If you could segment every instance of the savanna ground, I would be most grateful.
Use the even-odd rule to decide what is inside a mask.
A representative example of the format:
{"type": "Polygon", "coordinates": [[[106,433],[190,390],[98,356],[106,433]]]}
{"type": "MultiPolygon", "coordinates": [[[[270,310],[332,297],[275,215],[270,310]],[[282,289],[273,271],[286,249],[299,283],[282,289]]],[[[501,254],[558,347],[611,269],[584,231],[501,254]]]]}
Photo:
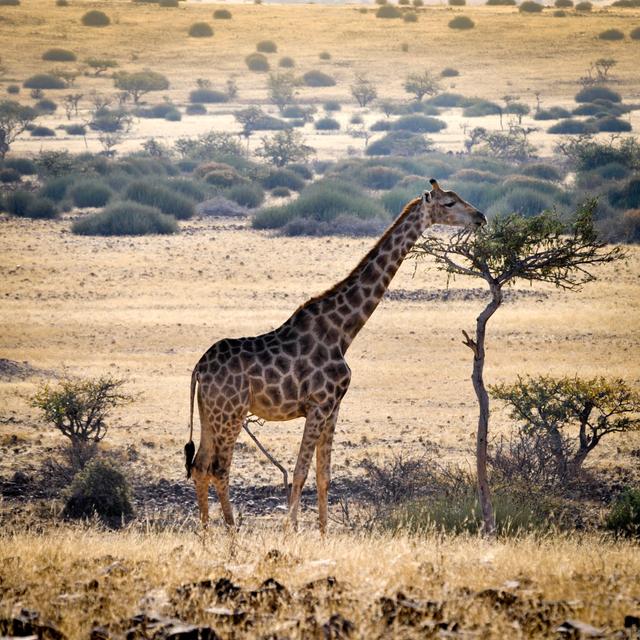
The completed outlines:
{"type": "MultiPolygon", "coordinates": [[[[70,234],[72,212],[53,222],[0,218],[2,286],[0,356],[23,365],[0,371],[0,474],[5,480],[20,469],[31,487],[41,482],[42,464],[61,445],[61,437],[44,426],[28,400],[39,384],[62,374],[123,377],[137,401],[115,413],[104,448],[128,452],[137,479],[136,520],[124,531],[109,533],[96,524],[74,526],[60,522],[57,501],[3,499],[0,556],[0,617],[24,607],[37,611],[70,638],[87,637],[94,626],[109,626],[116,638],[134,624],[129,618],[144,611],[211,626],[225,637],[485,637],[553,637],[565,619],[583,620],[612,637],[634,637],[623,621],[640,609],[638,544],[610,539],[594,532],[533,535],[491,542],[476,537],[353,532],[346,525],[340,503],[331,503],[332,531],[324,540],[315,532],[314,495],[306,493],[301,534],[282,532],[285,502],[278,473],[242,434],[232,466],[232,499],[244,518],[240,533],[230,534],[214,524],[205,540],[197,530],[193,489],[183,478],[182,448],[187,437],[188,383],[192,365],[211,343],[224,336],[254,335],[279,325],[300,304],[344,276],[372,244],[372,239],[275,237],[238,222],[203,219],[182,222],[179,236],[134,238],[90,238],[70,234]],[[236,593],[222,577],[243,588],[236,593]]],[[[90,55],[116,56],[126,70],[150,67],[169,76],[171,100],[182,106],[199,76],[221,87],[230,76],[238,80],[238,103],[216,107],[209,116],[174,122],[139,120],[121,149],[134,149],[147,134],[169,139],[231,124],[235,107],[266,101],[264,76],[245,72],[244,59],[264,37],[277,41],[280,55],[294,56],[299,70],[328,69],[339,83],[330,89],[299,89],[309,101],[346,100],[355,71],[366,71],[384,97],[400,98],[407,72],[455,66],[462,74],[453,80],[459,92],[494,99],[510,92],[533,104],[535,90],[550,104],[569,104],[588,63],[602,56],[616,57],[615,83],[628,100],[638,99],[638,41],[604,42],[594,37],[607,27],[629,30],[640,23],[639,11],[609,9],[565,18],[519,15],[514,8],[428,8],[416,24],[380,20],[349,7],[231,5],[232,21],[211,21],[212,4],[172,10],[127,3],[73,3],[64,9],[44,1],[25,2],[19,7],[0,7],[1,60],[17,82],[43,69],[40,52],[55,45],[75,50],[80,61],[90,55]],[[94,6],[108,11],[114,24],[102,30],[79,26],[80,15],[94,6]],[[185,36],[189,24],[205,19],[215,27],[215,37],[198,41],[185,36]],[[456,11],[474,18],[477,28],[457,34],[445,26],[456,11]],[[330,62],[317,59],[323,49],[332,53],[330,62]]],[[[406,263],[394,280],[389,294],[349,350],[353,381],[342,407],[334,445],[334,495],[349,498],[344,486],[357,486],[365,457],[378,461],[435,449],[440,460],[472,466],[476,407],[470,380],[470,351],[461,344],[461,329],[471,329],[486,295],[478,283],[460,278],[452,282],[426,264],[406,263]]],[[[634,386],[640,382],[639,249],[630,247],[626,261],[597,270],[598,280],[575,294],[521,282],[490,324],[486,378],[490,382],[512,381],[519,373],[621,377],[634,386]]],[[[635,433],[606,440],[587,461],[588,468],[603,475],[637,479],[640,438],[635,433]]],[[[288,469],[294,464],[303,422],[294,421],[255,428],[261,439],[288,469]]],[[[64,146],[81,152],[85,143],[59,136],[52,141],[23,137],[14,144],[16,154],[64,146]]],[[[339,158],[353,139],[307,132],[320,157],[339,158]]],[[[464,134],[453,120],[435,142],[458,150],[464,134]]],[[[510,420],[496,405],[491,426],[493,438],[509,432],[510,420]]],[[[112,91],[111,80],[78,77],[80,90],[112,91]]],[[[594,499],[588,506],[596,522],[606,506],[594,499]]],[[[534,133],[534,141],[549,150],[551,137],[534,133]]],[[[91,134],[86,142],[94,152],[99,148],[91,134]]],[[[352,106],[337,115],[346,122],[352,106]]]]}

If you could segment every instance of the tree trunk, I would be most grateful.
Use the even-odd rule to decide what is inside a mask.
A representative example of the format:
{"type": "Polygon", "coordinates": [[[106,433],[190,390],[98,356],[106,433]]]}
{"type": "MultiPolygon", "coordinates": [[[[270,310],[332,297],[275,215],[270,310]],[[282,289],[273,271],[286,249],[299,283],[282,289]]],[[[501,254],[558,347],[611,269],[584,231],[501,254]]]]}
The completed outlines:
{"type": "Polygon", "coordinates": [[[487,474],[487,456],[489,409],[489,398],[484,384],[483,375],[485,356],[485,335],[487,322],[500,305],[502,301],[501,287],[491,280],[489,283],[492,296],[492,300],[477,318],[476,327],[476,338],[475,342],[467,337],[466,344],[474,351],[473,371],[471,377],[479,406],[479,413],[476,448],[478,498],[482,513],[483,521],[483,533],[487,536],[495,537],[495,520],[487,474]]]}

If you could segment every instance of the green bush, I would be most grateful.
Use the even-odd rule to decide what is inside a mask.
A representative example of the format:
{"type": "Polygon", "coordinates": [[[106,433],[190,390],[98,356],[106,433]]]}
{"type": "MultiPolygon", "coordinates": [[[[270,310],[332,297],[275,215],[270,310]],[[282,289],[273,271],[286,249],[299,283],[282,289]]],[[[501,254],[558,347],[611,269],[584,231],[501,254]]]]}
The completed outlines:
{"type": "Polygon", "coordinates": [[[179,7],[179,1],[177,0],[159,0],[159,5],[160,7],[169,8],[175,8],[179,7]]]}
{"type": "Polygon", "coordinates": [[[592,11],[593,6],[591,2],[587,1],[581,1],[583,2],[578,2],[575,6],[576,11],[584,12],[588,12],[592,11]]]}
{"type": "Polygon", "coordinates": [[[335,86],[336,82],[330,75],[318,70],[312,70],[303,74],[303,81],[306,86],[313,87],[322,87],[335,86]]]}
{"type": "Polygon", "coordinates": [[[74,222],[72,226],[72,233],[86,235],[114,236],[133,235],[166,234],[175,233],[178,229],[176,219],[171,216],[161,213],[158,209],[132,202],[119,202],[109,206],[101,212],[87,216],[74,222]]]}
{"type": "Polygon", "coordinates": [[[0,168],[0,183],[7,184],[18,182],[21,180],[21,174],[16,170],[12,168],[0,168]]]}
{"type": "Polygon", "coordinates": [[[437,118],[421,115],[408,115],[400,118],[392,125],[393,130],[400,130],[409,131],[417,133],[431,133],[440,131],[448,126],[444,121],[437,118]]]}
{"type": "Polygon", "coordinates": [[[91,10],[84,14],[81,20],[82,24],[86,26],[97,27],[102,27],[110,25],[110,19],[104,12],[97,10],[91,10]]]}
{"type": "Polygon", "coordinates": [[[560,9],[573,7],[574,3],[573,0],[555,0],[554,5],[555,7],[560,9]]]}
{"type": "Polygon", "coordinates": [[[36,126],[31,130],[30,135],[33,137],[55,137],[55,131],[48,127],[39,125],[41,126],[36,126]]]}
{"type": "Polygon", "coordinates": [[[532,0],[524,0],[519,7],[519,11],[525,13],[538,13],[543,11],[544,7],[540,4],[532,0]]]}
{"type": "Polygon", "coordinates": [[[323,109],[328,112],[334,112],[341,111],[341,105],[339,101],[337,100],[327,100],[323,105],[323,109]]]}
{"type": "Polygon", "coordinates": [[[426,102],[428,104],[437,107],[449,108],[456,107],[464,107],[467,100],[463,95],[455,93],[445,92],[429,98],[426,102]]]}
{"type": "Polygon", "coordinates": [[[291,194],[290,190],[286,187],[275,187],[275,188],[271,190],[271,195],[275,197],[289,197],[291,194]]]}
{"type": "Polygon", "coordinates": [[[567,12],[563,10],[555,10],[552,15],[555,17],[565,17],[567,16],[567,12]]]}
{"type": "Polygon", "coordinates": [[[573,135],[593,132],[594,127],[588,123],[570,118],[566,118],[552,126],[546,131],[551,134],[558,134],[573,135]]]}
{"type": "Polygon", "coordinates": [[[192,217],[194,213],[194,205],[192,201],[168,189],[163,185],[153,181],[138,180],[130,183],[125,192],[124,197],[129,200],[158,209],[163,213],[174,217],[178,219],[187,219],[192,217]]]}
{"type": "Polygon", "coordinates": [[[6,89],[8,94],[15,95],[20,93],[20,89],[19,85],[13,84],[9,84],[6,89]]]}
{"type": "Polygon", "coordinates": [[[205,88],[192,90],[189,95],[189,100],[193,103],[208,104],[228,102],[229,98],[227,94],[221,91],[205,88]]]}
{"type": "Polygon", "coordinates": [[[636,177],[632,177],[626,184],[609,192],[608,197],[611,204],[616,207],[622,209],[636,209],[640,208],[640,178],[636,177]]]}
{"type": "Polygon", "coordinates": [[[335,130],[340,130],[340,123],[336,120],[330,117],[326,117],[320,119],[316,121],[314,125],[316,130],[322,131],[335,130]]]}
{"type": "Polygon", "coordinates": [[[0,6],[19,6],[20,4],[20,0],[0,0],[0,6]]]}
{"type": "Polygon", "coordinates": [[[640,7],[640,0],[616,0],[610,5],[614,7],[625,8],[635,8],[640,7]]]}
{"type": "Polygon", "coordinates": [[[185,111],[187,115],[207,115],[207,110],[204,104],[197,103],[187,105],[185,111]]]}
{"type": "Polygon", "coordinates": [[[612,505],[606,519],[606,527],[617,534],[636,537],[640,536],[640,490],[636,489],[628,488],[619,495],[612,505]]]}
{"type": "Polygon", "coordinates": [[[618,29],[612,29],[614,28],[603,31],[597,37],[602,40],[613,41],[618,41],[624,39],[624,33],[618,29]]]}
{"type": "Polygon", "coordinates": [[[473,20],[466,16],[457,16],[448,23],[449,28],[459,30],[468,30],[474,28],[475,24],[473,20]]]}
{"type": "Polygon", "coordinates": [[[57,109],[57,104],[52,100],[45,98],[40,100],[35,104],[35,108],[39,113],[44,114],[49,114],[54,113],[57,109]]]}
{"type": "Polygon", "coordinates": [[[366,150],[366,154],[371,156],[382,155],[390,155],[413,156],[420,155],[429,151],[432,142],[425,139],[424,136],[407,131],[391,131],[382,138],[371,143],[366,150]]]}
{"type": "Polygon", "coordinates": [[[486,5],[489,6],[513,6],[517,5],[516,0],[487,0],[486,5]]]}
{"type": "Polygon", "coordinates": [[[635,27],[630,33],[630,38],[634,40],[640,40],[640,27],[635,27]]]}
{"type": "Polygon", "coordinates": [[[256,47],[256,51],[263,53],[277,53],[277,46],[275,42],[271,40],[264,40],[257,43],[256,47]]]}
{"type": "Polygon", "coordinates": [[[280,58],[278,65],[282,68],[294,68],[295,66],[295,62],[293,58],[287,56],[280,58]]]}
{"type": "Polygon", "coordinates": [[[82,208],[91,207],[103,207],[109,201],[113,194],[112,190],[105,184],[99,180],[95,179],[90,179],[77,183],[70,191],[71,197],[75,206],[82,208]]]}
{"type": "Polygon", "coordinates": [[[414,23],[418,21],[418,16],[416,13],[412,12],[407,12],[403,14],[403,18],[404,22],[410,23],[414,23]]]}
{"type": "MultiPolygon", "coordinates": [[[[294,173],[304,180],[311,180],[313,177],[313,171],[307,166],[303,164],[297,163],[292,163],[287,165],[287,170],[294,173]]],[[[289,186],[288,184],[283,186],[289,186]]]]}
{"type": "Polygon", "coordinates": [[[258,53],[252,53],[245,58],[245,62],[247,66],[251,71],[258,72],[265,72],[269,71],[270,67],[269,63],[265,55],[258,53]]]}
{"type": "Polygon", "coordinates": [[[59,77],[52,74],[40,73],[41,74],[36,74],[30,77],[23,82],[23,86],[26,88],[35,89],[63,89],[67,86],[64,80],[59,77]]]}
{"type": "Polygon", "coordinates": [[[564,176],[555,166],[544,163],[532,163],[522,167],[521,172],[523,175],[553,182],[561,182],[564,176]]]}
{"type": "Polygon", "coordinates": [[[42,55],[42,59],[46,61],[68,62],[72,62],[77,60],[76,54],[69,50],[64,49],[60,48],[52,48],[45,51],[42,55]]]}
{"type": "Polygon", "coordinates": [[[66,196],[69,188],[74,183],[75,177],[69,174],[57,176],[47,180],[39,190],[39,195],[57,202],[61,202],[66,196]]]}
{"type": "Polygon", "coordinates": [[[69,6],[69,1],[67,0],[56,0],[56,6],[62,7],[66,7],[69,6]]]}
{"type": "Polygon", "coordinates": [[[37,172],[37,167],[35,162],[28,158],[15,157],[6,159],[4,163],[4,167],[13,169],[17,171],[22,175],[35,175],[37,172]]]}
{"type": "Polygon", "coordinates": [[[131,490],[129,484],[121,470],[112,463],[98,458],[91,461],[74,478],[67,493],[63,514],[66,518],[89,518],[96,515],[110,524],[116,525],[117,521],[129,518],[133,515],[133,508],[131,502],[131,490]]]}
{"type": "Polygon", "coordinates": [[[279,187],[285,187],[290,190],[297,191],[301,191],[305,186],[305,180],[297,173],[290,169],[271,169],[261,180],[261,184],[267,189],[273,189],[279,187]]]}
{"type": "Polygon", "coordinates": [[[632,130],[631,124],[627,121],[611,116],[606,116],[597,119],[593,124],[596,130],[600,132],[628,132],[632,130]]]}
{"type": "Polygon", "coordinates": [[[237,184],[224,191],[224,196],[240,205],[249,208],[255,208],[259,206],[263,203],[265,195],[263,190],[259,185],[251,183],[246,184],[237,184]]]}
{"type": "Polygon", "coordinates": [[[535,120],[552,120],[557,119],[570,118],[571,114],[568,110],[562,107],[557,106],[553,106],[546,109],[542,109],[536,112],[533,116],[535,120]]]}
{"type": "Polygon", "coordinates": [[[196,22],[191,25],[188,31],[188,36],[196,38],[205,38],[212,37],[214,33],[210,25],[204,22],[196,22]]]}
{"type": "Polygon", "coordinates": [[[460,72],[456,69],[452,67],[445,67],[441,72],[440,74],[442,78],[456,77],[460,75],[460,72]]]}
{"type": "Polygon", "coordinates": [[[502,177],[491,172],[476,169],[466,168],[467,169],[462,169],[453,174],[452,179],[458,181],[462,181],[475,182],[487,184],[494,184],[501,181],[502,177]]]}
{"type": "Polygon", "coordinates": [[[215,19],[222,20],[228,20],[232,18],[232,16],[231,12],[227,9],[222,8],[224,9],[216,9],[213,14],[213,18],[215,19]]]}
{"type": "Polygon", "coordinates": [[[394,187],[403,177],[403,172],[394,168],[382,166],[372,166],[370,167],[365,167],[358,173],[357,177],[358,183],[367,188],[379,190],[388,190],[394,187]]]}
{"type": "Polygon", "coordinates": [[[174,178],[169,181],[164,183],[165,187],[194,201],[195,202],[201,202],[205,200],[208,194],[200,183],[184,178],[174,178]]]}
{"type": "Polygon", "coordinates": [[[528,217],[537,215],[542,212],[554,208],[556,203],[552,194],[545,193],[531,188],[523,187],[525,188],[514,188],[487,209],[489,214],[503,214],[516,213],[528,217]]]}
{"type": "Polygon", "coordinates": [[[579,105],[579,106],[572,110],[572,115],[585,116],[595,116],[603,113],[603,106],[593,103],[583,103],[579,105]]]}
{"type": "Polygon", "coordinates": [[[168,119],[167,116],[178,109],[172,103],[166,102],[144,108],[139,108],[135,111],[135,115],[142,118],[159,118],[168,119]]]}
{"type": "Polygon", "coordinates": [[[319,59],[324,61],[328,61],[331,60],[331,54],[327,51],[323,51],[319,53],[319,59]]]}
{"type": "Polygon", "coordinates": [[[502,108],[497,104],[488,100],[482,99],[472,99],[464,109],[463,114],[464,117],[480,117],[500,114],[502,108]]]}
{"type": "Polygon", "coordinates": [[[380,131],[389,131],[392,129],[393,123],[391,120],[385,119],[383,120],[379,120],[375,122],[370,126],[370,130],[375,132],[380,131]]]}
{"type": "Polygon", "coordinates": [[[57,217],[58,213],[53,202],[46,198],[34,196],[31,192],[17,190],[8,194],[4,205],[9,214],[16,216],[37,219],[51,219],[57,217]]]}
{"type": "Polygon", "coordinates": [[[34,219],[52,219],[58,217],[58,212],[53,202],[46,198],[38,197],[27,207],[26,217],[34,219]]]}
{"type": "Polygon", "coordinates": [[[377,18],[393,19],[403,17],[401,12],[396,6],[386,4],[381,6],[377,9],[375,14],[377,18]]]}
{"type": "Polygon", "coordinates": [[[448,0],[449,7],[450,6],[466,6],[466,0],[448,0]]]}

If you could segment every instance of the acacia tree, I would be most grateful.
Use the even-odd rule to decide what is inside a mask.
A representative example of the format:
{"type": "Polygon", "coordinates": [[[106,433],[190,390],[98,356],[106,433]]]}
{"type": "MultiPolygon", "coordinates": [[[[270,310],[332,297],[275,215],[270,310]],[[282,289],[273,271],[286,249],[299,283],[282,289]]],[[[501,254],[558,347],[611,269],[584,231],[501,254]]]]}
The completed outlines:
{"type": "Polygon", "coordinates": [[[433,96],[439,92],[440,88],[439,81],[430,71],[426,70],[421,73],[412,73],[408,75],[405,81],[404,86],[406,92],[414,95],[416,100],[420,102],[425,95],[433,96]]]}
{"type": "Polygon", "coordinates": [[[352,95],[360,107],[366,107],[371,102],[377,98],[377,89],[373,82],[368,79],[364,74],[356,74],[356,78],[355,82],[351,87],[351,91],[352,95]]]}
{"type": "Polygon", "coordinates": [[[275,104],[281,113],[294,101],[295,83],[295,78],[291,72],[283,73],[271,73],[267,83],[270,101],[275,104]]]}
{"type": "Polygon", "coordinates": [[[150,70],[143,71],[128,73],[119,73],[114,76],[115,87],[125,92],[132,98],[136,105],[142,96],[151,91],[157,91],[169,89],[169,81],[164,75],[150,70]]]}
{"type": "Polygon", "coordinates": [[[38,115],[35,109],[28,106],[22,105],[14,101],[6,100],[0,102],[0,160],[4,158],[9,150],[10,146],[21,133],[23,133],[38,115]]]}
{"type": "Polygon", "coordinates": [[[313,148],[303,142],[302,136],[299,132],[292,129],[285,129],[276,133],[270,138],[263,138],[261,147],[256,150],[256,155],[263,158],[278,167],[282,167],[291,162],[299,161],[303,161],[314,152],[313,148]]]}
{"type": "Polygon", "coordinates": [[[476,447],[477,486],[485,536],[495,536],[495,517],[493,511],[487,474],[487,451],[489,416],[489,397],[484,383],[485,341],[487,323],[503,302],[503,288],[512,284],[518,279],[551,283],[564,290],[577,290],[584,284],[596,279],[590,270],[593,266],[618,260],[625,254],[620,247],[608,248],[598,239],[594,226],[594,215],[598,202],[593,198],[579,206],[574,217],[568,222],[563,221],[556,212],[545,212],[537,216],[528,218],[515,214],[494,218],[477,232],[464,229],[450,237],[431,236],[416,245],[413,251],[415,257],[434,257],[437,267],[450,275],[461,275],[483,279],[489,287],[490,300],[476,319],[475,339],[463,330],[464,344],[473,351],[472,381],[479,407],[476,447]]]}

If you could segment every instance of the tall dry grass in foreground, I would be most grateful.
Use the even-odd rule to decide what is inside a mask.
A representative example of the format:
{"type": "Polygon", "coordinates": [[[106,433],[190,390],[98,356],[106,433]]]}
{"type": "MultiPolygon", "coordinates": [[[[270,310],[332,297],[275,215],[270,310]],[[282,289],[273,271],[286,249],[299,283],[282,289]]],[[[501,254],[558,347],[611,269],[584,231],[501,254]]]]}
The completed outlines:
{"type": "Polygon", "coordinates": [[[321,539],[316,532],[288,533],[263,527],[232,534],[214,526],[204,540],[192,530],[149,533],[132,530],[109,532],[89,526],[62,526],[38,532],[2,532],[0,539],[0,617],[19,606],[35,609],[71,638],[88,637],[94,624],[112,625],[112,631],[123,632],[131,615],[148,609],[193,622],[209,624],[225,637],[260,637],[270,632],[279,637],[322,637],[322,626],[337,612],[355,625],[351,637],[426,637],[444,628],[474,631],[483,638],[549,637],[564,620],[574,618],[609,630],[622,629],[625,615],[637,613],[640,602],[640,555],[637,544],[592,536],[529,536],[492,542],[475,537],[446,537],[435,534],[413,538],[404,535],[336,533],[321,539]],[[244,590],[226,601],[212,588],[178,589],[183,584],[227,578],[244,590]],[[268,603],[250,594],[270,577],[285,586],[287,592],[269,596],[268,603]]]}

